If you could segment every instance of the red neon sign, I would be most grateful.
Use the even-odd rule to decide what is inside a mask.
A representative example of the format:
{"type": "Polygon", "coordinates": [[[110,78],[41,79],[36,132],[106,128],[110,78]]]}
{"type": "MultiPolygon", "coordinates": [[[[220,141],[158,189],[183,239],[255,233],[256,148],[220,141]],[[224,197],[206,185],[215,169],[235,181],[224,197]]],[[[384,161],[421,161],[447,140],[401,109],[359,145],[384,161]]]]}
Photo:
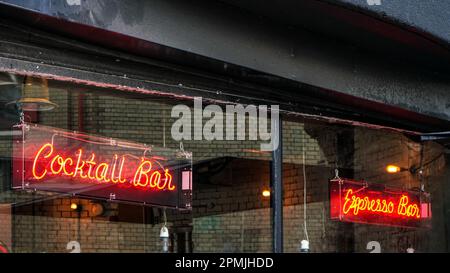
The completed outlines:
{"type": "Polygon", "coordinates": [[[1,244],[0,246],[0,253],[8,253],[8,251],[5,246],[4,248],[1,244]]]}
{"type": "Polygon", "coordinates": [[[179,153],[175,150],[153,147],[138,143],[65,131],[55,128],[27,124],[18,138],[14,140],[13,151],[13,189],[29,189],[67,193],[88,197],[121,201],[144,203],[151,205],[173,206],[179,208],[189,208],[192,185],[190,175],[187,186],[181,187],[186,183],[183,173],[190,172],[192,163],[189,157],[179,157],[179,153]]]}
{"type": "Polygon", "coordinates": [[[343,214],[347,215],[351,214],[355,216],[362,212],[378,213],[386,215],[397,216],[402,216],[416,218],[420,218],[420,211],[419,204],[414,203],[410,203],[409,196],[402,194],[397,202],[381,198],[371,197],[367,195],[359,195],[354,193],[352,189],[348,189],[343,193],[345,194],[344,203],[342,209],[343,214]]]}
{"type": "Polygon", "coordinates": [[[78,149],[74,155],[63,155],[58,152],[51,143],[44,143],[37,151],[33,159],[32,172],[33,178],[38,181],[44,180],[48,177],[54,176],[59,177],[64,176],[70,178],[76,178],[80,181],[84,181],[92,183],[111,183],[118,184],[129,183],[134,187],[142,189],[175,190],[175,186],[172,182],[172,176],[168,169],[164,169],[161,164],[157,164],[157,162],[153,162],[149,159],[142,157],[138,165],[134,166],[129,163],[125,155],[120,156],[114,153],[111,162],[104,162],[97,160],[98,156],[93,152],[86,156],[82,149],[78,149]],[[124,166],[135,170],[132,178],[126,180],[124,166]],[[154,168],[158,165],[160,170],[154,168]]]}
{"type": "Polygon", "coordinates": [[[3,242],[0,241],[0,253],[9,253],[9,252],[6,246],[3,242]]]}
{"type": "Polygon", "coordinates": [[[389,188],[384,185],[376,184],[371,184],[343,179],[330,180],[330,208],[331,218],[340,221],[384,225],[411,227],[424,227],[430,223],[426,220],[431,218],[431,211],[428,193],[401,190],[393,188],[389,188]]]}

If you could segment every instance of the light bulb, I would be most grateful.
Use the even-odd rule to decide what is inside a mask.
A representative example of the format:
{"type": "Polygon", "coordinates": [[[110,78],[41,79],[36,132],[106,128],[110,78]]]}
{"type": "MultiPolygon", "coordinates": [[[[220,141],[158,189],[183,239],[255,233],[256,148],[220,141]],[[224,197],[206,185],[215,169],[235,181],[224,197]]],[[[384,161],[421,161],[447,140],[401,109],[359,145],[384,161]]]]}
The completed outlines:
{"type": "Polygon", "coordinates": [[[387,172],[392,174],[393,173],[397,173],[401,171],[401,168],[399,166],[393,165],[388,165],[386,168],[386,170],[387,172]]]}
{"type": "Polygon", "coordinates": [[[265,197],[270,197],[270,191],[268,190],[263,190],[262,194],[264,198],[265,197]]]}

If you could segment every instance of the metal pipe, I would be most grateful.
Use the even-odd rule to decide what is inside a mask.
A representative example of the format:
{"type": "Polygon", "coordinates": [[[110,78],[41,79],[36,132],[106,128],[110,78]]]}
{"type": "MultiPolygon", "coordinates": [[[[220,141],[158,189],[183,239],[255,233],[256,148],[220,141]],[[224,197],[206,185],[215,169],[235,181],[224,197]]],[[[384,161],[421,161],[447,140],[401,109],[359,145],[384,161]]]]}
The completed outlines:
{"type": "Polygon", "coordinates": [[[281,117],[277,119],[272,119],[272,122],[275,122],[272,133],[272,138],[278,139],[278,142],[274,139],[272,143],[279,143],[272,153],[271,176],[271,184],[272,192],[271,196],[272,214],[272,229],[273,233],[272,238],[273,242],[272,247],[274,253],[283,253],[283,198],[282,163],[282,124],[281,117]]]}
{"type": "Polygon", "coordinates": [[[80,132],[84,132],[84,94],[80,92],[78,95],[78,131],[80,132]]]}

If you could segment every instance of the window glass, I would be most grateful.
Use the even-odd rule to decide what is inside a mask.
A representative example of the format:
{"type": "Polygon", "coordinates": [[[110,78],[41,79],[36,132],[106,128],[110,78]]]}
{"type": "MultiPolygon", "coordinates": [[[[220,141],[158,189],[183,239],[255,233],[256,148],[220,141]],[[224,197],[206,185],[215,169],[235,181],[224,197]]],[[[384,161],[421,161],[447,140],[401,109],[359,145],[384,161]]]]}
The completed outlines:
{"type": "MultiPolygon", "coordinates": [[[[272,153],[261,145],[269,142],[267,135],[271,130],[271,115],[264,115],[264,107],[254,108],[228,103],[225,97],[220,101],[183,99],[147,92],[129,92],[1,72],[0,81],[0,252],[272,252],[271,170],[272,153]]],[[[446,227],[449,219],[447,210],[449,189],[446,180],[448,171],[446,151],[442,145],[432,142],[419,143],[417,137],[396,132],[322,122],[293,115],[282,115],[284,252],[412,252],[443,252],[448,249],[446,227]],[[390,174],[386,168],[391,165],[390,174]]]]}

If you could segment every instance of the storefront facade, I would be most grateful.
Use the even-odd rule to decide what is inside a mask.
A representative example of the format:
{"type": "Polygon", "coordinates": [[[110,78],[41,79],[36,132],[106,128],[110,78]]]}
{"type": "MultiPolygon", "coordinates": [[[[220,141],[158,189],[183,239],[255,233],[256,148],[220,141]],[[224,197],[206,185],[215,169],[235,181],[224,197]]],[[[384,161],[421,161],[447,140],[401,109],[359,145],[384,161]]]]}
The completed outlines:
{"type": "MultiPolygon", "coordinates": [[[[232,1],[199,4],[195,8],[179,1],[98,1],[94,4],[81,1],[0,1],[2,17],[0,24],[1,125],[0,252],[387,252],[448,252],[450,194],[447,132],[450,127],[448,61],[450,57],[445,36],[431,39],[337,4],[308,1],[298,7],[304,13],[318,13],[326,18],[325,25],[339,20],[334,37],[311,19],[311,25],[300,27],[305,21],[273,22],[267,9],[254,10],[251,4],[240,6],[232,1]],[[365,20],[377,20],[380,32],[359,24],[365,20]],[[263,145],[275,140],[278,145],[263,150],[263,145]],[[351,39],[344,34],[353,30],[356,38],[351,39]],[[272,132],[270,139],[262,137],[265,132],[272,132]],[[241,105],[245,116],[236,113],[241,105]],[[168,227],[167,239],[161,228],[168,227]]],[[[432,35],[440,34],[421,26],[432,35]]]]}

